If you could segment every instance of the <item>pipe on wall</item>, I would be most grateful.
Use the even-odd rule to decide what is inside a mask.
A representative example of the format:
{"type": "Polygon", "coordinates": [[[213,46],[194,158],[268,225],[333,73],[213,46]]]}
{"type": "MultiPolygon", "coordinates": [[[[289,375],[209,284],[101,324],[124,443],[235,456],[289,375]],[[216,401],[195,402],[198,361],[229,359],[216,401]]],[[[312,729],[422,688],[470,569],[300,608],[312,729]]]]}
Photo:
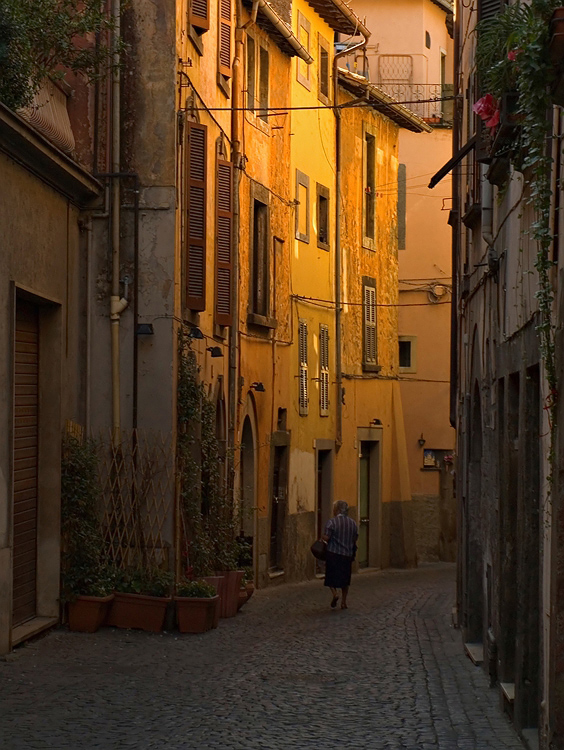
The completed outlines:
{"type": "MultiPolygon", "coordinates": [[[[121,428],[120,391],[120,318],[128,303],[126,299],[120,297],[120,183],[118,179],[112,178],[111,189],[112,194],[111,205],[111,240],[112,262],[110,308],[111,343],[112,418],[112,434],[114,443],[119,443],[121,428]]],[[[121,34],[121,0],[112,0],[111,12],[114,25],[112,61],[113,68],[112,73],[112,173],[120,173],[121,125],[120,113],[121,99],[121,80],[119,43],[121,34]]]]}

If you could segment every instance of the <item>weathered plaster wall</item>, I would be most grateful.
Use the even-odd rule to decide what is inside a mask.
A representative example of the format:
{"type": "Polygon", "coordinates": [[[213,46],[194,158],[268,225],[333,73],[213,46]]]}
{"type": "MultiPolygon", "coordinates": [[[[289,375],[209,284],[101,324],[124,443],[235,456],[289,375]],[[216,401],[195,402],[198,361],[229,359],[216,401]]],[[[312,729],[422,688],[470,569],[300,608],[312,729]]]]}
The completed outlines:
{"type": "Polygon", "coordinates": [[[0,223],[3,229],[0,244],[0,348],[5,354],[0,360],[0,422],[3,426],[4,439],[0,441],[0,654],[9,650],[12,606],[12,575],[11,552],[12,539],[13,361],[13,330],[17,289],[24,289],[45,306],[40,308],[40,367],[38,541],[37,613],[47,617],[57,617],[59,612],[60,453],[62,424],[66,418],[83,422],[82,357],[80,331],[83,320],[79,282],[83,271],[80,252],[82,245],[78,210],[63,196],[2,153],[0,157],[0,182],[11,187],[0,203],[0,223]]]}

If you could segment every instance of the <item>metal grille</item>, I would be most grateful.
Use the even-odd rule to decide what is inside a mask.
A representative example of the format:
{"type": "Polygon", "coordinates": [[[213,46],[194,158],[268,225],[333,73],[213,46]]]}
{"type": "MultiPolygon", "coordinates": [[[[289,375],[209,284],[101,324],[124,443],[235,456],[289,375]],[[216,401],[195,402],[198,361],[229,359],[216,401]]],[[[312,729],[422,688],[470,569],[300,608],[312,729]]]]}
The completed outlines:
{"type": "Polygon", "coordinates": [[[453,85],[442,84],[413,83],[413,58],[408,55],[378,55],[378,86],[386,93],[400,102],[405,102],[407,107],[424,119],[431,120],[452,121],[452,101],[444,102],[440,100],[445,96],[453,96],[453,85]]]}
{"type": "Polygon", "coordinates": [[[110,435],[103,435],[98,442],[98,462],[104,505],[103,525],[108,552],[111,560],[119,567],[134,565],[150,566],[155,565],[169,567],[174,538],[173,521],[175,488],[172,437],[166,434],[133,430],[122,433],[119,444],[113,443],[110,435]]]}

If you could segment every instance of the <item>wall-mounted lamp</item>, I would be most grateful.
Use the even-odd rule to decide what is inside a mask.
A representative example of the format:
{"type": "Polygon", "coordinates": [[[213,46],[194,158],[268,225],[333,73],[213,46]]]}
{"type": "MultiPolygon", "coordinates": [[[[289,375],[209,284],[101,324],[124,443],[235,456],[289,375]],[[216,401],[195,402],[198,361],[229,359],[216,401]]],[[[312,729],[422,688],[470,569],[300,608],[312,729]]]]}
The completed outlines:
{"type": "Polygon", "coordinates": [[[264,386],[262,382],[253,382],[250,386],[250,388],[255,390],[255,392],[265,392],[265,390],[264,386]]]}
{"type": "Polygon", "coordinates": [[[426,441],[423,436],[423,433],[421,433],[421,437],[418,439],[418,443],[420,447],[423,447],[425,445],[426,441]]]}
{"type": "Polygon", "coordinates": [[[137,323],[136,334],[138,335],[154,335],[154,329],[152,323],[137,323]]]}
{"type": "Polygon", "coordinates": [[[210,347],[206,347],[208,348],[205,350],[210,352],[212,358],[216,358],[223,357],[223,353],[220,347],[218,346],[214,346],[210,347]]]}
{"type": "Polygon", "coordinates": [[[204,335],[201,330],[197,327],[192,327],[188,334],[189,339],[190,338],[197,339],[203,339],[204,335]]]}

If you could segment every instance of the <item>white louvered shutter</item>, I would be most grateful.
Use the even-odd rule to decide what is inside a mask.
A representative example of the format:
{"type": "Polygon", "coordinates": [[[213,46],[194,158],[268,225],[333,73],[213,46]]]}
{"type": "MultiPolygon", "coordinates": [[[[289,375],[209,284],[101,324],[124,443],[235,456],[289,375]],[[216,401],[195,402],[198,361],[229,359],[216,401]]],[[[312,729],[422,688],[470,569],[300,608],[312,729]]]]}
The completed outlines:
{"type": "Polygon", "coordinates": [[[320,403],[320,416],[328,416],[329,410],[329,331],[327,325],[320,325],[320,331],[319,335],[320,345],[319,365],[320,403]]]}
{"type": "Polygon", "coordinates": [[[377,364],[377,348],[376,325],[376,291],[375,287],[369,286],[364,286],[364,362],[367,364],[377,364]]]}
{"type": "Polygon", "coordinates": [[[299,415],[308,415],[308,405],[309,401],[308,392],[308,330],[306,321],[300,319],[299,324],[299,415]]]}

